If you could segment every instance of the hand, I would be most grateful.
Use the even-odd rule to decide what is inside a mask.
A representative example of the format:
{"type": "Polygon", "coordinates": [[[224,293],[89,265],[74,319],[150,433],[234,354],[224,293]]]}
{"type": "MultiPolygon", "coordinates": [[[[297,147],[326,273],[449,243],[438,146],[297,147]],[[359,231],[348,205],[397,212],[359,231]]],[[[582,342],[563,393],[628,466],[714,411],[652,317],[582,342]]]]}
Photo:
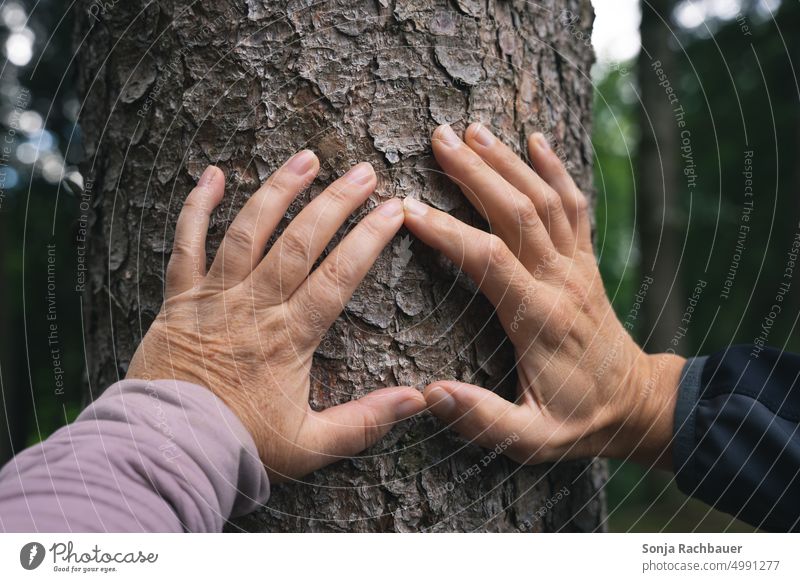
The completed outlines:
{"type": "Polygon", "coordinates": [[[382,204],[360,222],[310,276],[310,270],[342,223],[375,189],[377,179],[370,164],[360,163],[329,187],[300,212],[264,257],[265,246],[293,199],[312,182],[320,166],[315,155],[306,149],[292,157],[251,197],[230,226],[207,274],[205,244],[210,215],[224,194],[224,176],[220,170],[210,166],[185,201],[176,226],[175,242],[166,277],[166,298],[162,308],[132,359],[127,378],[184,380],[207,387],[234,411],[252,436],[271,478],[279,480],[299,477],[343,457],[355,455],[376,442],[397,421],[420,412],[426,405],[421,393],[410,387],[384,388],[358,400],[316,413],[308,405],[312,356],[326,330],[333,323],[385,245],[392,239],[403,223],[402,203],[396,199],[382,204]]]}
{"type": "Polygon", "coordinates": [[[541,134],[532,135],[528,145],[535,172],[480,124],[472,124],[465,133],[466,144],[446,125],[435,130],[433,148],[437,161],[489,223],[494,235],[478,230],[416,200],[405,199],[406,226],[421,240],[442,252],[472,278],[496,308],[500,320],[515,347],[518,380],[517,399],[514,404],[478,386],[451,381],[438,381],[426,387],[424,395],[431,410],[464,436],[490,448],[512,436],[513,443],[505,452],[519,462],[533,464],[556,459],[597,456],[632,457],[645,461],[667,463],[678,380],[684,360],[674,355],[647,356],[635,343],[615,315],[605,293],[593,252],[587,201],[541,134]]]}

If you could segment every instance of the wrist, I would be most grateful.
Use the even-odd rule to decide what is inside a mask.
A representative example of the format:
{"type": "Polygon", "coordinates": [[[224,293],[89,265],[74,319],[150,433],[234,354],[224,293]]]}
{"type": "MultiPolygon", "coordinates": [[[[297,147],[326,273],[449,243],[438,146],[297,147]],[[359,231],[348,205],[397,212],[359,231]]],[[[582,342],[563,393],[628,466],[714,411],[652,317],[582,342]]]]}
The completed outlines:
{"type": "Polygon", "coordinates": [[[675,411],[680,378],[686,359],[673,353],[647,354],[640,352],[637,358],[626,389],[625,410],[619,410],[616,423],[616,434],[609,452],[611,457],[632,460],[644,464],[669,469],[672,464],[672,445],[675,411]]]}

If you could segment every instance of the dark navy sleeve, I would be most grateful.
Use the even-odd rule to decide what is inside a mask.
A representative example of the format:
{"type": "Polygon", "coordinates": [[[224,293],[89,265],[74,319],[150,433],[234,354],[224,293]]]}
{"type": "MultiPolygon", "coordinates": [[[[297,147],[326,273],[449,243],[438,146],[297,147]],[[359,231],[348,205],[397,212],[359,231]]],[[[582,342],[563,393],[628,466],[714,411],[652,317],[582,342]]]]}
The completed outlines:
{"type": "Polygon", "coordinates": [[[800,355],[763,347],[738,345],[706,357],[690,359],[684,368],[679,389],[674,425],[673,462],[678,487],[685,493],[759,528],[769,531],[800,531],[800,379],[800,355]]]}

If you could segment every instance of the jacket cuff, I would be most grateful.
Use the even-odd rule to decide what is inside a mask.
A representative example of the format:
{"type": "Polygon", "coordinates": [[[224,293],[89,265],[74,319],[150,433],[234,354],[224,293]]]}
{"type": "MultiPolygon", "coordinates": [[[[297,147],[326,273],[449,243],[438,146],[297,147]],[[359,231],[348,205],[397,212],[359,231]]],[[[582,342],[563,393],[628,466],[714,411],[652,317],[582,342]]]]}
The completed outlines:
{"type": "Polygon", "coordinates": [[[171,380],[123,380],[110,387],[81,414],[76,421],[115,421],[145,428],[154,440],[160,441],[156,451],[150,450],[139,454],[155,469],[148,478],[151,483],[168,483],[159,493],[176,509],[183,523],[191,530],[221,531],[223,520],[252,512],[267,501],[270,492],[269,481],[252,436],[232,410],[207,388],[187,382],[171,380]]]}
{"type": "Polygon", "coordinates": [[[696,468],[690,460],[697,443],[695,426],[697,403],[701,393],[703,370],[709,356],[703,356],[688,359],[683,369],[678,389],[677,401],[674,419],[673,438],[673,468],[679,488],[685,491],[694,489],[699,481],[696,468]]]}

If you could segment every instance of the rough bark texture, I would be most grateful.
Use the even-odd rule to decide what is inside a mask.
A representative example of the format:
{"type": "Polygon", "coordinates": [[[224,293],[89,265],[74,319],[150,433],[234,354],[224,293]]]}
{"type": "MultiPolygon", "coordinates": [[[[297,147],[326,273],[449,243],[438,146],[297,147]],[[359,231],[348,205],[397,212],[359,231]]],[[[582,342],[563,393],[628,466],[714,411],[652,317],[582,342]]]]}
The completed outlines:
{"type": "MultiPolygon", "coordinates": [[[[460,193],[441,175],[430,154],[429,134],[438,123],[450,122],[460,131],[469,120],[483,120],[518,148],[533,129],[546,130],[570,162],[580,186],[591,192],[590,114],[593,93],[588,76],[593,54],[587,43],[592,17],[588,1],[545,2],[456,0],[286,1],[228,0],[212,3],[165,0],[156,3],[120,2],[79,23],[81,87],[86,98],[82,112],[94,234],[87,294],[90,380],[93,388],[104,387],[124,373],[133,349],[161,305],[164,266],[181,201],[209,162],[220,165],[229,177],[228,193],[211,226],[209,248],[213,254],[233,214],[279,162],[304,146],[317,151],[323,166],[317,183],[291,207],[287,221],[330,180],[361,159],[373,162],[381,180],[371,204],[393,196],[416,196],[463,219],[478,221],[460,193]]],[[[460,440],[429,415],[404,423],[364,456],[319,471],[300,484],[275,488],[267,508],[231,525],[231,529],[270,531],[484,531],[592,530],[603,527],[602,463],[568,462],[556,466],[520,467],[499,457],[482,464],[487,452],[460,440]]],[[[317,351],[312,386],[312,406],[340,403],[381,386],[404,384],[420,386],[436,378],[454,378],[481,384],[509,395],[514,388],[513,353],[488,303],[452,265],[402,232],[380,259],[317,351]]]]}
{"type": "Polygon", "coordinates": [[[658,353],[674,347],[672,341],[681,324],[684,307],[684,291],[680,275],[681,252],[683,231],[680,216],[680,193],[683,187],[679,180],[680,147],[679,132],[673,108],[679,106],[672,103],[653,67],[659,62],[671,85],[677,84],[675,54],[668,44],[674,41],[670,15],[676,3],[672,0],[652,0],[642,5],[641,37],[644,43],[638,62],[638,71],[641,100],[639,123],[642,132],[638,149],[637,205],[636,210],[642,277],[651,276],[655,283],[649,287],[647,299],[644,303],[638,335],[646,351],[658,353]]]}

